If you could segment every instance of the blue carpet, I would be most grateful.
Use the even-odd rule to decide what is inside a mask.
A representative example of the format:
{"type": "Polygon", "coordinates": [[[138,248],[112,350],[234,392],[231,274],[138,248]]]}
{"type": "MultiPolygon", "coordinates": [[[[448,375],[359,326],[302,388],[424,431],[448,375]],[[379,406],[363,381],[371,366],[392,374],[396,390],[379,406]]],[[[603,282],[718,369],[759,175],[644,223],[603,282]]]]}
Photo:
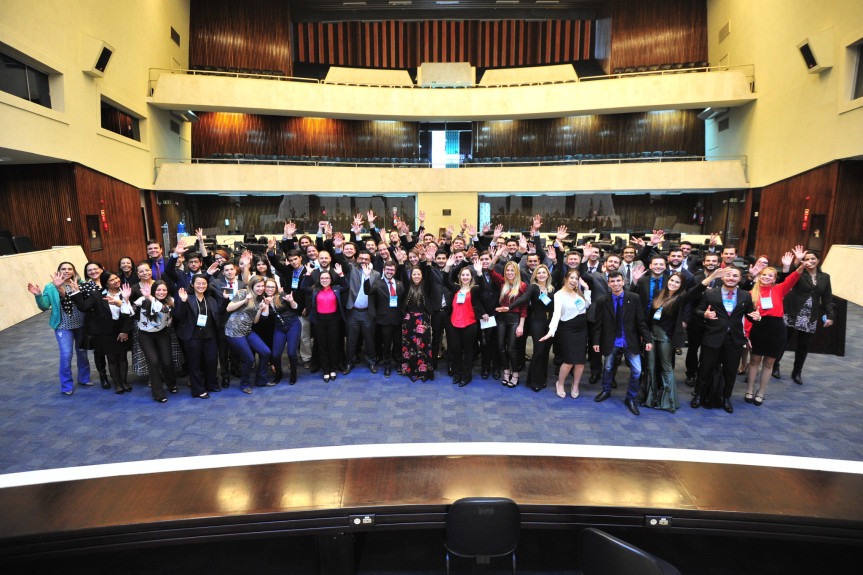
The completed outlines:
{"type": "MultiPolygon", "coordinates": [[[[743,403],[745,384],[739,379],[734,395],[735,413],[688,408],[689,389],[683,385],[682,361],[678,361],[678,381],[683,407],[675,414],[643,408],[641,417],[633,417],[623,405],[624,385],[614,391],[612,399],[598,404],[592,400],[600,385],[587,385],[587,374],[582,379],[580,399],[557,399],[552,380],[547,389],[537,394],[523,386],[511,390],[477,376],[465,389],[452,386],[443,372],[434,383],[414,383],[395,375],[388,379],[370,373],[363,367],[326,385],[318,375],[302,371],[297,384],[254,389],[253,395],[242,394],[236,384],[208,400],[192,399],[185,386],[164,405],[153,401],[144,379],[131,376],[134,393],[121,395],[99,388],[77,386],[73,396],[60,395],[57,374],[58,349],[44,313],[1,332],[0,384],[0,473],[176,457],[336,445],[426,442],[532,442],[704,449],[863,461],[863,400],[859,390],[863,368],[863,307],[848,304],[847,357],[809,355],[804,373],[806,385],[796,386],[789,378],[791,357],[785,358],[783,380],[772,381],[763,407],[743,403]]],[[[624,366],[617,377],[622,383],[629,374],[624,366]]]]}

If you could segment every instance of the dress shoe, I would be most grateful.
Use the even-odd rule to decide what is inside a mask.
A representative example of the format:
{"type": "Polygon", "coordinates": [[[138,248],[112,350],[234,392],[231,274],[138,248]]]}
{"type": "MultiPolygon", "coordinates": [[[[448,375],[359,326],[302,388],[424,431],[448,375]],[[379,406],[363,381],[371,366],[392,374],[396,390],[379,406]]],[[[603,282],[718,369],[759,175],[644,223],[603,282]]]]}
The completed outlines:
{"type": "Polygon", "coordinates": [[[452,384],[460,384],[462,380],[461,376],[453,376],[452,380],[452,384]]]}
{"type": "Polygon", "coordinates": [[[373,362],[369,364],[369,369],[372,374],[377,374],[378,372],[378,368],[376,363],[373,362]]]}
{"type": "Polygon", "coordinates": [[[230,376],[226,374],[222,376],[221,383],[221,387],[224,388],[228,388],[230,385],[230,376]]]}
{"type": "Polygon", "coordinates": [[[680,348],[675,348],[675,354],[679,356],[683,355],[682,354],[682,349],[680,348]]]}
{"type": "Polygon", "coordinates": [[[251,387],[242,387],[241,390],[243,393],[248,394],[252,394],[252,390],[251,387]]]}
{"type": "Polygon", "coordinates": [[[483,369],[481,372],[481,378],[484,380],[488,379],[489,375],[490,375],[489,370],[483,369]]]}
{"type": "Polygon", "coordinates": [[[492,378],[496,380],[502,379],[501,378],[501,373],[499,369],[493,369],[492,374],[492,378]]]}
{"type": "Polygon", "coordinates": [[[448,368],[447,372],[449,376],[453,376],[454,374],[454,369],[452,365],[449,365],[448,368]]]}
{"type": "Polygon", "coordinates": [[[210,397],[211,396],[207,393],[205,392],[201,394],[193,397],[203,399],[209,399],[210,397]]]}
{"type": "Polygon", "coordinates": [[[384,371],[384,376],[385,378],[389,378],[391,374],[391,369],[389,366],[385,366],[384,371]]]}
{"type": "Polygon", "coordinates": [[[724,398],[722,404],[722,408],[728,413],[733,413],[733,406],[731,402],[730,398],[724,398]]]}
{"type": "Polygon", "coordinates": [[[778,363],[774,363],[774,365],[772,369],[772,377],[777,379],[781,379],[780,368],[780,367],[778,363]]]}
{"type": "Polygon", "coordinates": [[[610,397],[612,392],[603,390],[595,397],[594,401],[596,402],[600,402],[604,401],[610,397]]]}
{"type": "Polygon", "coordinates": [[[311,364],[309,361],[304,361],[302,362],[304,369],[310,370],[311,364]]]}
{"type": "Polygon", "coordinates": [[[291,365],[290,370],[289,383],[290,385],[294,385],[297,381],[297,369],[296,365],[291,365]]]}
{"type": "Polygon", "coordinates": [[[70,396],[73,395],[73,391],[62,391],[61,393],[64,395],[70,396]]]}
{"type": "Polygon", "coordinates": [[[591,374],[589,381],[589,384],[593,384],[597,383],[600,379],[601,378],[601,374],[596,373],[598,374],[591,374]]]}
{"type": "Polygon", "coordinates": [[[791,377],[792,381],[799,385],[803,385],[803,381],[800,373],[798,372],[792,372],[791,377]]]}
{"type": "Polygon", "coordinates": [[[685,384],[689,387],[694,387],[694,386],[696,382],[696,378],[694,377],[687,377],[685,381],[685,384]]]}
{"type": "Polygon", "coordinates": [[[277,368],[274,372],[272,381],[272,385],[276,385],[276,384],[280,383],[283,377],[283,372],[281,368],[277,368]]]}
{"type": "Polygon", "coordinates": [[[463,387],[467,385],[472,382],[472,378],[470,375],[465,378],[461,379],[458,384],[458,387],[463,387]]]}
{"type": "Polygon", "coordinates": [[[309,368],[310,373],[317,373],[321,369],[319,364],[313,363],[312,363],[309,368]]]}
{"type": "Polygon", "coordinates": [[[763,404],[764,398],[763,396],[757,395],[754,398],[753,402],[755,406],[760,406],[763,404]]]}
{"type": "Polygon", "coordinates": [[[748,392],[744,394],[744,401],[747,403],[753,403],[753,394],[748,392]]]}
{"type": "Polygon", "coordinates": [[[624,402],[627,408],[635,415],[640,415],[640,412],[636,403],[634,399],[627,397],[624,402]]]}
{"type": "Polygon", "coordinates": [[[696,396],[697,397],[693,397],[690,403],[690,407],[694,409],[701,407],[701,402],[700,398],[696,396]]]}
{"type": "Polygon", "coordinates": [[[344,370],[342,372],[343,375],[347,375],[353,370],[354,366],[354,364],[349,362],[345,366],[344,370]]]}

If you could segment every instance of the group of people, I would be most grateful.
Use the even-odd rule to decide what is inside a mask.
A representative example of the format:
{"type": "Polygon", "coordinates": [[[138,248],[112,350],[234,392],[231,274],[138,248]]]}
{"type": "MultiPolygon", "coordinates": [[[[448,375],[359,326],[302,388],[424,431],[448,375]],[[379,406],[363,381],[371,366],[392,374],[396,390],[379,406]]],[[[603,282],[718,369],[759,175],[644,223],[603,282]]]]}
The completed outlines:
{"type": "Polygon", "coordinates": [[[745,270],[736,266],[739,256],[732,245],[716,251],[717,237],[712,235],[709,250],[699,258],[686,240],[662,253],[664,233],[657,229],[647,241],[636,237],[619,253],[603,253],[593,245],[571,246],[565,225],[545,242],[540,237],[542,219],[535,215],[528,233],[506,238],[501,227],[450,226],[441,238],[424,231],[422,211],[415,234],[400,220],[389,234],[378,228],[372,211],[355,216],[349,234],[335,231],[322,220],[315,235],[299,235],[293,222],[285,223],[282,239],[271,238],[266,254],[207,252],[201,230],[197,230],[197,253],[182,241],[166,257],[157,241],[147,242],[147,257],[136,264],[132,258],[122,257],[115,273],[92,261],[86,264],[82,278],[70,262],[62,263],[44,288],[28,283],[40,309],[47,310],[59,345],[61,393],[73,394],[72,355],[77,355],[78,385],[91,385],[87,350],[92,348],[102,387],[128,393],[129,350],[135,373],[147,375],[154,400],[164,403],[187,375],[192,396],[203,399],[230,386],[235,376],[243,393],[278,384],[285,378],[282,359],[287,354],[288,383],[295,384],[300,366],[330,382],[365,363],[370,372],[431,382],[444,359],[451,382],[461,388],[473,382],[475,358],[479,357],[481,379],[492,377],[511,389],[523,382],[536,392],[546,387],[551,363],[557,368],[556,395],[577,398],[585,365],[590,367],[589,383],[603,382],[595,402],[610,398],[618,368],[625,362],[631,372],[624,403],[637,416],[641,405],[675,412],[680,406],[673,364],[687,342],[686,384],[694,388],[690,407],[721,407],[732,413],[731,395],[741,360],[748,376],[745,401],[762,406],[769,380],[780,375],[778,365],[788,337],[798,335],[792,379],[799,384],[810,338],[820,318],[826,328],[834,319],[829,277],[818,268],[819,255],[797,246],[781,258],[781,267],[772,267],[764,255],[745,270]],[[533,344],[528,363],[526,351],[528,335],[533,344]],[[564,387],[572,374],[569,395],[564,387]]]}

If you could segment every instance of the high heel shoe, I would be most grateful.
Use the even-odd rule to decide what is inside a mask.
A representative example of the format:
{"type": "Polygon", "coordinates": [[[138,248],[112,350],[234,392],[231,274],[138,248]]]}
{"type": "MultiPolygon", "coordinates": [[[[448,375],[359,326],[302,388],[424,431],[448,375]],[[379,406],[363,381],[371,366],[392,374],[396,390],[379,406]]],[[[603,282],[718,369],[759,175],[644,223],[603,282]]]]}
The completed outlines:
{"type": "Polygon", "coordinates": [[[565,390],[561,387],[563,386],[558,386],[556,391],[556,395],[560,398],[564,399],[566,396],[565,390]]]}
{"type": "Polygon", "coordinates": [[[329,383],[331,378],[330,375],[331,374],[325,373],[322,377],[324,382],[327,383],[329,383]]]}
{"type": "Polygon", "coordinates": [[[580,394],[578,388],[574,387],[573,387],[571,391],[571,397],[574,399],[578,398],[580,394]]]}
{"type": "Polygon", "coordinates": [[[506,387],[511,387],[511,383],[510,380],[512,373],[504,370],[501,380],[501,384],[506,387]]]}
{"type": "Polygon", "coordinates": [[[518,386],[519,382],[519,375],[517,372],[513,372],[507,384],[507,387],[512,388],[514,388],[518,386]]]}
{"type": "Polygon", "coordinates": [[[753,403],[753,395],[751,392],[747,392],[744,396],[744,401],[747,403],[753,403]]]}
{"type": "Polygon", "coordinates": [[[764,398],[763,396],[760,396],[756,394],[754,397],[753,404],[756,406],[760,406],[763,404],[764,398]]]}

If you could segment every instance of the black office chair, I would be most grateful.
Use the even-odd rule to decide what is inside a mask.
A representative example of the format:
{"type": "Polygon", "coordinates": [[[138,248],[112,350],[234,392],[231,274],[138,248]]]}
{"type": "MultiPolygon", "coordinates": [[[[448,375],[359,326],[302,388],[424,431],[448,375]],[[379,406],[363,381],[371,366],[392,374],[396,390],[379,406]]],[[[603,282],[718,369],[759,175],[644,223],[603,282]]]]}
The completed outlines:
{"type": "Polygon", "coordinates": [[[680,575],[680,571],[669,563],[617,538],[595,528],[586,528],[580,533],[579,540],[580,564],[582,575],[680,575]]]}
{"type": "Polygon", "coordinates": [[[17,253],[16,249],[14,247],[10,238],[4,236],[0,236],[0,256],[13,255],[17,253]]]}
{"type": "Polygon", "coordinates": [[[512,571],[516,574],[516,559],[515,550],[517,546],[520,532],[520,512],[516,502],[506,498],[494,498],[474,497],[460,499],[454,502],[448,510],[445,523],[446,529],[446,536],[444,544],[446,551],[446,573],[450,574],[450,554],[462,557],[474,558],[478,564],[488,564],[491,557],[512,555],[512,571]]]}
{"type": "Polygon", "coordinates": [[[12,243],[17,253],[23,253],[37,251],[31,240],[28,236],[14,236],[12,239],[12,243]]]}

